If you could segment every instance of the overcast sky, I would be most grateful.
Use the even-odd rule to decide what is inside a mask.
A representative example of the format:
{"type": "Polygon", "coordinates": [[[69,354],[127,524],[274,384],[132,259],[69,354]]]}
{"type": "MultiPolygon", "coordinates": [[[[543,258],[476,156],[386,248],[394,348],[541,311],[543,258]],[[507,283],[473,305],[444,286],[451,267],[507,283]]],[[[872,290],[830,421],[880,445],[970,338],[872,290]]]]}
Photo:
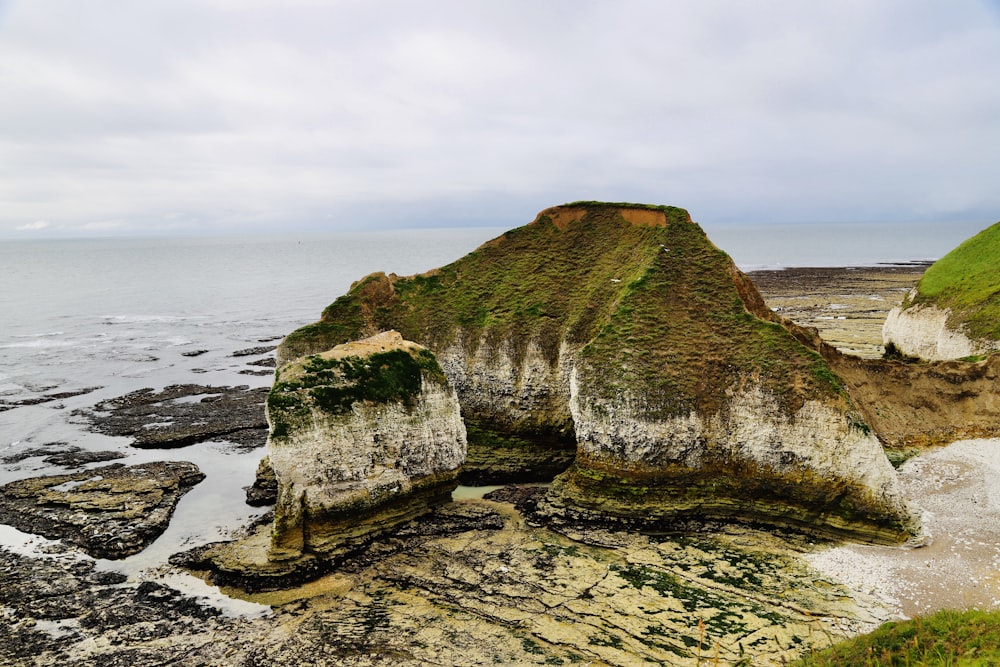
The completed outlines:
{"type": "Polygon", "coordinates": [[[71,0],[0,0],[0,237],[123,233],[215,233],[384,227],[522,224],[549,205],[586,199],[682,205],[703,223],[962,220],[1000,220],[1000,2],[981,0],[841,0],[830,2],[755,0],[459,1],[71,0]]]}

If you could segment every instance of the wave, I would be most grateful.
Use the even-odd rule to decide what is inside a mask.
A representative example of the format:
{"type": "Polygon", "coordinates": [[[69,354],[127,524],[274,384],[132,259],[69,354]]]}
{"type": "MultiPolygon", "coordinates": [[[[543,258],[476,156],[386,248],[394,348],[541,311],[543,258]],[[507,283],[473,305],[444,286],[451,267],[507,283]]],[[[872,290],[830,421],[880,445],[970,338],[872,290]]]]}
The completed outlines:
{"type": "Polygon", "coordinates": [[[119,324],[169,323],[208,319],[207,316],[202,315],[194,316],[162,315],[139,315],[105,315],[100,318],[106,324],[112,325],[119,324]]]}
{"type": "Polygon", "coordinates": [[[70,340],[54,340],[47,338],[38,338],[33,340],[3,344],[0,344],[0,349],[28,348],[33,349],[60,348],[72,347],[80,345],[80,341],[70,340]]]}
{"type": "Polygon", "coordinates": [[[62,331],[52,331],[50,332],[45,332],[33,334],[26,334],[14,335],[13,338],[41,338],[59,336],[66,334],[62,331]]]}

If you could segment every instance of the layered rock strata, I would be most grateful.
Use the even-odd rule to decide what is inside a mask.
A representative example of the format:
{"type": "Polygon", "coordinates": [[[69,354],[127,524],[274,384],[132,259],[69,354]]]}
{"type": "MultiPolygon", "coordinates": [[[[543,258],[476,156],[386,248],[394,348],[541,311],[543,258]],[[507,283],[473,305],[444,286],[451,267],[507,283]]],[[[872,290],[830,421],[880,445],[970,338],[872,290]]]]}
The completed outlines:
{"type": "Polygon", "coordinates": [[[1000,223],[996,223],[963,243],[929,267],[915,289],[911,292],[900,306],[890,311],[883,328],[883,342],[888,352],[931,361],[947,360],[988,355],[1000,349],[1000,254],[1000,223]]]}
{"type": "Polygon", "coordinates": [[[828,364],[781,325],[749,280],[681,208],[583,202],[543,211],[531,224],[512,230],[449,266],[410,278],[379,274],[366,277],[324,311],[321,321],[292,333],[277,350],[279,362],[319,352],[349,340],[392,328],[432,349],[457,392],[466,421],[504,436],[572,440],[578,449],[575,464],[557,480],[541,510],[562,521],[609,519],[655,527],[690,519],[731,518],[849,534],[875,541],[901,541],[916,529],[882,448],[828,364]]]}
{"type": "Polygon", "coordinates": [[[447,500],[457,484],[456,473],[466,455],[466,438],[456,395],[430,351],[404,339],[392,330],[364,340],[339,345],[330,350],[281,366],[266,405],[270,425],[269,456],[277,483],[277,502],[269,559],[279,561],[300,557],[305,553],[329,556],[344,553],[362,545],[387,528],[408,520],[447,500]]]}

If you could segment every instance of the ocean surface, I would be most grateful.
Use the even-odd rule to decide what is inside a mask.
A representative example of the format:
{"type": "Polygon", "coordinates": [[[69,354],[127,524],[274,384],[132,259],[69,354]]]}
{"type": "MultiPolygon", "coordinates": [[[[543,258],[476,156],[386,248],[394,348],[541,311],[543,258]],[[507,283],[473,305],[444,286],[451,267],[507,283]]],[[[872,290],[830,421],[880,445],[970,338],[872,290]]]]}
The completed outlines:
{"type": "MultiPolygon", "coordinates": [[[[96,388],[80,395],[36,405],[24,405],[0,412],[0,484],[25,477],[66,472],[35,457],[4,464],[2,459],[52,443],[66,443],[92,450],[117,449],[127,454],[126,465],[155,460],[187,460],[196,463],[208,477],[182,499],[168,531],[149,549],[124,561],[101,564],[139,578],[163,565],[171,553],[226,537],[230,531],[262,512],[244,504],[243,486],[251,485],[262,450],[246,452],[225,442],[210,442],[175,450],[135,450],[126,439],[92,433],[73,411],[142,388],[158,389],[179,383],[268,386],[271,376],[246,374],[248,358],[231,356],[235,351],[275,343],[291,330],[317,319],[323,308],[373,270],[409,275],[451,262],[504,230],[471,228],[244,238],[157,238],[0,241],[0,402],[11,404],[59,393],[96,388]],[[206,349],[194,358],[182,353],[206,349]]],[[[704,226],[710,237],[745,270],[798,266],[847,266],[935,259],[988,224],[895,224],[704,226]]],[[[0,525],[0,545],[21,548],[33,538],[0,525]]]]}

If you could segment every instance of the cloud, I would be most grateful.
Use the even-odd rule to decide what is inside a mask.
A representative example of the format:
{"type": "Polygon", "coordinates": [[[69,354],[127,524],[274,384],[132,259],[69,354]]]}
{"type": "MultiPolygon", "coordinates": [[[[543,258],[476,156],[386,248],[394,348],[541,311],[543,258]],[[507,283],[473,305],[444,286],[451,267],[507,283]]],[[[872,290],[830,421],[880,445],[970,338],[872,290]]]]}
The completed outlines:
{"type": "Polygon", "coordinates": [[[44,219],[67,231],[115,219],[124,231],[212,231],[413,224],[471,222],[506,224],[526,220],[544,206],[575,199],[635,200],[686,206],[700,221],[926,219],[968,216],[999,217],[1000,24],[990,3],[961,0],[942,6],[898,0],[850,1],[833,5],[787,1],[628,2],[471,3],[446,0],[429,4],[398,1],[202,2],[93,3],[16,1],[8,3],[0,31],[0,223],[0,232],[18,227],[19,220],[44,219]]]}
{"type": "Polygon", "coordinates": [[[28,223],[15,227],[15,231],[37,231],[45,229],[50,227],[50,223],[44,220],[40,220],[30,223],[28,223]]]}

